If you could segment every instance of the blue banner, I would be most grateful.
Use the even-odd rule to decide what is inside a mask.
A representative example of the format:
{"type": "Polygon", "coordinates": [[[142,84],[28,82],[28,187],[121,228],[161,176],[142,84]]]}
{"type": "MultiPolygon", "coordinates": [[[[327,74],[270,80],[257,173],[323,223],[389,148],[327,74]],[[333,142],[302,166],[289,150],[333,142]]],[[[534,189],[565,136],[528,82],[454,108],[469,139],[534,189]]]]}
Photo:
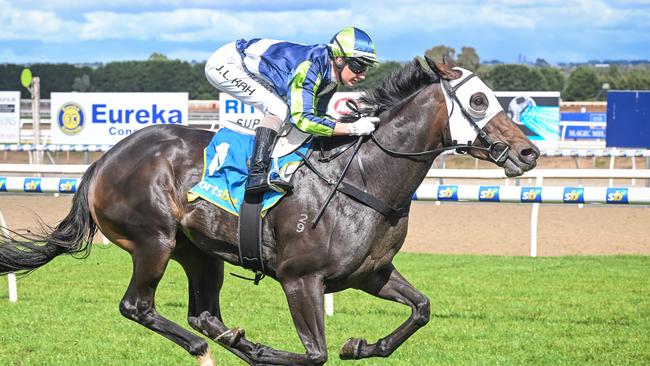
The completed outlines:
{"type": "Polygon", "coordinates": [[[579,112],[563,112],[562,111],[560,121],[583,122],[597,122],[602,123],[607,121],[606,117],[607,117],[606,113],[598,112],[587,112],[583,113],[579,112]]]}
{"type": "Polygon", "coordinates": [[[59,180],[59,192],[62,193],[74,193],[76,192],[77,184],[77,179],[71,178],[63,178],[59,180]]]}
{"type": "Polygon", "coordinates": [[[497,186],[481,186],[479,189],[479,201],[486,202],[498,202],[500,201],[499,194],[499,187],[497,186]]]}
{"type": "Polygon", "coordinates": [[[567,125],[563,127],[563,139],[606,139],[606,126],[575,125],[567,125]]]}
{"type": "Polygon", "coordinates": [[[25,178],[24,181],[23,187],[25,192],[41,192],[41,178],[25,178]]]}
{"type": "Polygon", "coordinates": [[[584,203],[584,188],[580,187],[566,187],[564,188],[563,197],[563,202],[566,203],[580,203],[578,204],[584,203]]]}
{"type": "Polygon", "coordinates": [[[438,187],[437,197],[438,196],[438,201],[458,201],[458,186],[454,185],[442,185],[438,187]]]}
{"type": "Polygon", "coordinates": [[[629,204],[628,195],[628,188],[607,188],[606,197],[606,202],[609,204],[629,204]]]}
{"type": "Polygon", "coordinates": [[[540,187],[522,187],[521,190],[521,196],[520,198],[521,202],[536,202],[541,203],[542,201],[542,188],[540,187]]]}
{"type": "Polygon", "coordinates": [[[607,135],[606,146],[618,148],[650,148],[650,91],[609,91],[607,98],[607,135]]]}

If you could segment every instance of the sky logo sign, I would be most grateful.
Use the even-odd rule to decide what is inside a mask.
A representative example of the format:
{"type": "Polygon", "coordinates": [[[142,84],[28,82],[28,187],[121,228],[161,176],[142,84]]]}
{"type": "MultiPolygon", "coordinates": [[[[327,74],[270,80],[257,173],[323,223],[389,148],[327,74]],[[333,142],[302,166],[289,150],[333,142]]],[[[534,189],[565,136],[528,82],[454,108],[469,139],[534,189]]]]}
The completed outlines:
{"type": "Polygon", "coordinates": [[[41,189],[41,179],[39,178],[25,178],[23,186],[24,191],[27,192],[42,192],[41,189]]]}
{"type": "Polygon", "coordinates": [[[628,195],[628,188],[607,188],[606,197],[606,204],[629,204],[628,195]]]}
{"type": "Polygon", "coordinates": [[[7,192],[6,178],[4,177],[0,177],[0,192],[7,192]]]}
{"type": "Polygon", "coordinates": [[[498,202],[500,201],[499,194],[499,187],[497,186],[481,186],[479,189],[479,201],[486,202],[498,202]]]}
{"type": "Polygon", "coordinates": [[[541,187],[522,187],[521,192],[521,196],[520,198],[521,202],[533,202],[541,203],[542,199],[542,191],[541,187]]]}
{"type": "Polygon", "coordinates": [[[439,201],[458,201],[458,186],[454,185],[442,185],[438,187],[438,189],[437,196],[439,201]]]}
{"type": "Polygon", "coordinates": [[[59,180],[59,192],[62,193],[74,193],[76,190],[77,180],[73,178],[64,178],[59,180]]]}
{"type": "Polygon", "coordinates": [[[584,203],[584,188],[580,187],[566,187],[564,188],[563,197],[563,202],[566,203],[584,203]]]}

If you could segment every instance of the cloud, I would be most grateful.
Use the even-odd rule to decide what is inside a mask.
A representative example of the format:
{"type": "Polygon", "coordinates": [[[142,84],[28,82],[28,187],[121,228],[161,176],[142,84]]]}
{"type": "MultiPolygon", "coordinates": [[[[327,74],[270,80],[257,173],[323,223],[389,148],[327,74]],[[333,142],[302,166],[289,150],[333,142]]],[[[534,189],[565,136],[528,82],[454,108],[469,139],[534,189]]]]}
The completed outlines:
{"type": "Polygon", "coordinates": [[[116,0],[109,1],[98,0],[23,0],[19,1],[8,1],[9,3],[20,4],[21,8],[56,11],[69,14],[97,11],[122,12],[142,12],[163,11],[177,9],[197,9],[230,10],[236,11],[240,10],[249,11],[253,9],[264,11],[303,10],[316,9],[335,9],[347,6],[348,1],[338,0],[323,1],[319,0],[305,0],[298,2],[291,0],[240,0],[236,1],[228,0],[116,0]]]}
{"type": "Polygon", "coordinates": [[[12,7],[7,1],[0,0],[0,8],[4,9],[0,15],[0,40],[26,40],[37,39],[61,32],[67,26],[72,26],[72,24],[67,23],[57,16],[55,12],[50,11],[30,10],[12,7]]]}
{"type": "MultiPolygon", "coordinates": [[[[106,8],[106,1],[40,1],[28,0],[19,6],[0,0],[0,5],[4,10],[0,20],[0,39],[43,39],[47,41],[120,39],[161,40],[181,42],[215,40],[222,41],[240,37],[254,37],[258,36],[291,39],[304,39],[321,35],[325,29],[329,34],[342,27],[354,24],[381,35],[453,32],[502,32],[512,30],[599,28],[639,25],[648,28],[650,14],[633,8],[618,8],[600,0],[581,0],[574,2],[552,0],[543,2],[528,0],[502,0],[486,3],[477,1],[443,2],[434,3],[414,0],[388,1],[384,0],[370,3],[353,2],[349,5],[342,2],[332,2],[336,9],[320,9],[317,1],[302,2],[299,9],[291,10],[290,1],[240,1],[238,11],[228,10],[230,1],[220,0],[214,1],[200,0],[186,1],[118,0],[110,3],[113,10],[89,10],[106,8]],[[126,12],[118,11],[126,7],[157,8],[169,7],[169,10],[126,12]],[[89,9],[72,21],[62,9],[89,9]],[[46,10],[27,10],[26,5],[38,7],[38,3],[46,10]],[[270,5],[276,6],[275,10],[263,10],[270,5]]],[[[645,3],[638,0],[633,2],[637,6],[645,3]]]]}
{"type": "Polygon", "coordinates": [[[464,45],[480,48],[484,44],[496,59],[500,53],[532,52],[539,54],[546,52],[571,55],[579,48],[589,45],[594,53],[605,44],[627,45],[628,53],[643,55],[649,52],[641,43],[650,31],[650,0],[576,0],[496,0],[489,2],[474,0],[446,1],[406,0],[352,1],[332,0],[328,1],[258,0],[191,0],[187,1],[117,0],[111,2],[95,0],[23,0],[19,1],[0,0],[0,41],[30,40],[51,44],[62,44],[78,42],[105,42],[113,40],[137,41],[147,44],[154,42],[176,43],[189,54],[193,46],[211,44],[214,49],[226,42],[239,38],[261,37],[290,40],[306,43],[324,43],[341,27],[356,25],[370,33],[385,54],[382,58],[405,59],[437,44],[449,44],[459,49],[464,45]],[[517,50],[508,42],[514,38],[518,40],[517,50]]]}

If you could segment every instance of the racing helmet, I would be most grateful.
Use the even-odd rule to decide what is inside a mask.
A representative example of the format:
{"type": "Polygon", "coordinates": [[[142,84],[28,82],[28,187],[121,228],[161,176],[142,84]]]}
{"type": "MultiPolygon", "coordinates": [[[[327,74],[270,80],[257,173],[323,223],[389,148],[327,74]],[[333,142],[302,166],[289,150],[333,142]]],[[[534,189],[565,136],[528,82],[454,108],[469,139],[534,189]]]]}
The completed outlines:
{"type": "Polygon", "coordinates": [[[348,27],[339,31],[330,41],[329,46],[333,57],[340,57],[357,59],[370,67],[379,62],[376,55],[376,48],[374,43],[370,36],[364,31],[355,27],[348,27]]]}

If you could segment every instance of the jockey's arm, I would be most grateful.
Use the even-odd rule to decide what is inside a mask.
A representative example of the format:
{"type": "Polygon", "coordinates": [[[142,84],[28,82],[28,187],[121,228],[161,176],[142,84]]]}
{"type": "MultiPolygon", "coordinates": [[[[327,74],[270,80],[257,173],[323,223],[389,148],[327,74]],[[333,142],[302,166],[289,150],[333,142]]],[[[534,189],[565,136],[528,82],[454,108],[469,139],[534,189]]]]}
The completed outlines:
{"type": "Polygon", "coordinates": [[[322,79],[320,69],[310,61],[304,61],[296,70],[290,86],[290,91],[287,98],[292,122],[301,130],[308,133],[319,136],[360,135],[366,135],[374,131],[375,125],[380,119],[376,117],[362,117],[358,121],[351,123],[338,123],[331,117],[326,114],[325,107],[333,95],[334,90],[324,95],[314,95],[319,88],[322,79]],[[321,110],[319,110],[319,97],[323,98],[320,102],[321,110]]]}
{"type": "Polygon", "coordinates": [[[299,65],[294,73],[294,77],[291,82],[287,100],[293,123],[301,130],[308,133],[319,136],[345,135],[350,133],[344,124],[337,123],[332,117],[319,113],[317,106],[319,96],[315,96],[315,91],[319,88],[322,78],[318,66],[310,61],[305,61],[299,65]]]}

